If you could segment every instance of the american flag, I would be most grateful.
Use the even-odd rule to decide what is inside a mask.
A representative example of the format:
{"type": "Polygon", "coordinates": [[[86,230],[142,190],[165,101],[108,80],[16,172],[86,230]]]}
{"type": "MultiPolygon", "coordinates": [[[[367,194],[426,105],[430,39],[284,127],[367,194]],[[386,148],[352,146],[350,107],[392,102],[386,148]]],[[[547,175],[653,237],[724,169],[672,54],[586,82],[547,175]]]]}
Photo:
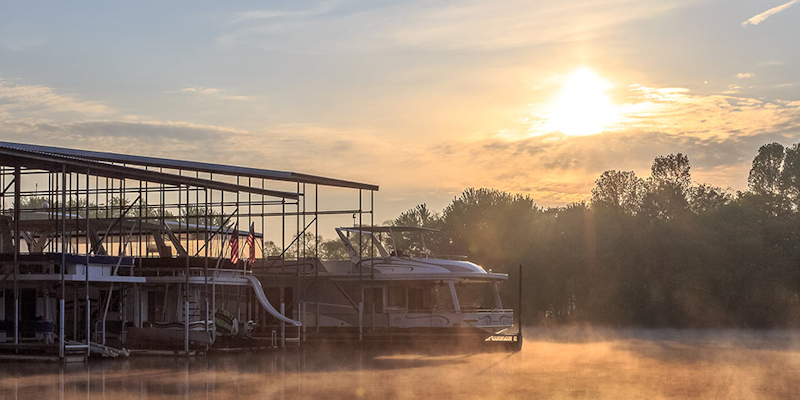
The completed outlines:
{"type": "Polygon", "coordinates": [[[234,228],[232,235],[229,242],[229,246],[231,249],[231,254],[230,259],[233,264],[238,264],[239,260],[239,245],[238,232],[239,234],[238,226],[238,222],[234,228]]]}
{"type": "Polygon", "coordinates": [[[255,230],[254,222],[251,222],[249,233],[247,240],[247,244],[250,250],[249,255],[248,264],[252,264],[256,261],[255,240],[255,235],[254,228],[255,230]]]}

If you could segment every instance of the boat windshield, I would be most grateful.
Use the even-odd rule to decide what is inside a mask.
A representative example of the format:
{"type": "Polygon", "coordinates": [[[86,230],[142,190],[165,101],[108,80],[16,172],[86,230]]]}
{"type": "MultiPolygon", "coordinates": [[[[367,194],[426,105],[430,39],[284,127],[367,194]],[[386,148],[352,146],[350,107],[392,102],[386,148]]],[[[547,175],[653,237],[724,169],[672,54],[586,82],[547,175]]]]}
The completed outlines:
{"type": "Polygon", "coordinates": [[[426,245],[426,236],[436,230],[426,228],[412,227],[383,226],[381,227],[345,228],[338,228],[337,232],[351,253],[358,253],[360,248],[365,250],[360,254],[379,254],[383,257],[391,256],[427,258],[433,256],[426,245]],[[359,236],[363,245],[359,245],[359,236]]]}
{"type": "Polygon", "coordinates": [[[390,251],[390,254],[394,256],[407,257],[428,258],[433,256],[425,241],[430,241],[434,232],[431,230],[420,228],[415,229],[406,227],[387,227],[388,232],[379,232],[378,236],[383,246],[390,251]]]}
{"type": "Polygon", "coordinates": [[[500,308],[498,304],[498,294],[496,284],[489,282],[463,282],[455,284],[456,291],[461,310],[474,310],[500,308]]]}

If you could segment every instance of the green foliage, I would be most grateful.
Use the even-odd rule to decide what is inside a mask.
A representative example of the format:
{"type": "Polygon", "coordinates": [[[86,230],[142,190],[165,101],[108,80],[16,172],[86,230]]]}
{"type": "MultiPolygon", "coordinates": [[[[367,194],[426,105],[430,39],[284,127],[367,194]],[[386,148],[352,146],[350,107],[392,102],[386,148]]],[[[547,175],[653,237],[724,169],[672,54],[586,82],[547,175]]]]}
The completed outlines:
{"type": "Polygon", "coordinates": [[[752,162],[752,168],[749,174],[748,181],[749,186],[752,191],[758,194],[775,194],[779,192],[781,187],[780,183],[781,173],[785,157],[784,146],[778,143],[765,144],[760,148],[757,155],[752,162]]]}
{"type": "Polygon", "coordinates": [[[596,181],[596,186],[592,191],[592,203],[597,207],[606,207],[616,213],[622,213],[630,215],[635,215],[641,210],[642,202],[645,191],[645,182],[641,179],[637,177],[633,171],[620,171],[610,170],[603,173],[600,178],[596,181]]]}
{"type": "MultiPolygon", "coordinates": [[[[692,184],[689,158],[679,153],[656,158],[646,182],[630,171],[606,171],[597,179],[591,202],[546,209],[537,208],[532,198],[491,189],[467,189],[438,215],[421,205],[404,213],[392,223],[399,225],[431,226],[440,229],[440,240],[426,242],[435,254],[463,255],[487,269],[509,273],[511,281],[517,279],[517,265],[524,265],[523,313],[530,320],[631,326],[716,327],[800,327],[800,203],[800,143],[784,150],[782,145],[770,144],[760,149],[748,178],[751,190],[739,193],[702,183],[692,184]]],[[[517,304],[516,285],[511,285],[503,291],[504,304],[517,304]]]]}
{"type": "Polygon", "coordinates": [[[785,194],[793,203],[796,208],[800,205],[800,144],[795,144],[792,147],[785,149],[785,155],[783,167],[781,171],[781,187],[785,194]]]}
{"type": "MultiPolygon", "coordinates": [[[[442,245],[437,240],[441,237],[424,232],[394,232],[391,238],[382,236],[384,247],[397,251],[403,254],[419,256],[424,255],[429,252],[430,248],[437,248],[442,245]]],[[[396,220],[388,222],[393,225],[406,227],[410,226],[437,229],[441,228],[442,219],[439,214],[431,211],[426,204],[421,204],[401,214],[396,220]]]]}

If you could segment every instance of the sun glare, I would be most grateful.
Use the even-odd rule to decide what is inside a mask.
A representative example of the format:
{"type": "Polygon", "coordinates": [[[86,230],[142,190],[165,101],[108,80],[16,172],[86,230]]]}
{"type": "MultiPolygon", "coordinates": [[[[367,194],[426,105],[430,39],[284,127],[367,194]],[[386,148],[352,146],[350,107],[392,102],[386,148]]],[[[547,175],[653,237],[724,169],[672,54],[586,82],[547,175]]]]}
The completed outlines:
{"type": "Polygon", "coordinates": [[[605,92],[613,87],[611,83],[595,74],[591,69],[583,68],[572,73],[553,104],[547,120],[547,129],[555,131],[559,131],[566,135],[573,136],[581,136],[592,135],[600,133],[618,120],[618,111],[605,92]]]}

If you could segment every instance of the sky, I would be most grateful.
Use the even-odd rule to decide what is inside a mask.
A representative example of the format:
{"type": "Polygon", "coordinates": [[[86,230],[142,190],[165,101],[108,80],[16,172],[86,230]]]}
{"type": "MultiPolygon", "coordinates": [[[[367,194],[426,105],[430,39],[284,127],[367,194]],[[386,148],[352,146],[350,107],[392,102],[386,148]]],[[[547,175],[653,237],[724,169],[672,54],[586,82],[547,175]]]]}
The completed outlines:
{"type": "Polygon", "coordinates": [[[588,199],[595,180],[605,169],[630,170],[645,178],[655,156],[681,152],[690,156],[694,181],[745,190],[747,173],[759,146],[775,141],[788,145],[800,142],[800,5],[796,1],[715,1],[583,0],[568,2],[538,1],[410,1],[235,2],[5,2],[0,9],[0,139],[9,141],[205,161],[301,172],[378,184],[376,220],[382,221],[422,202],[439,211],[466,187],[488,187],[531,195],[541,207],[557,206],[588,199]]]}

